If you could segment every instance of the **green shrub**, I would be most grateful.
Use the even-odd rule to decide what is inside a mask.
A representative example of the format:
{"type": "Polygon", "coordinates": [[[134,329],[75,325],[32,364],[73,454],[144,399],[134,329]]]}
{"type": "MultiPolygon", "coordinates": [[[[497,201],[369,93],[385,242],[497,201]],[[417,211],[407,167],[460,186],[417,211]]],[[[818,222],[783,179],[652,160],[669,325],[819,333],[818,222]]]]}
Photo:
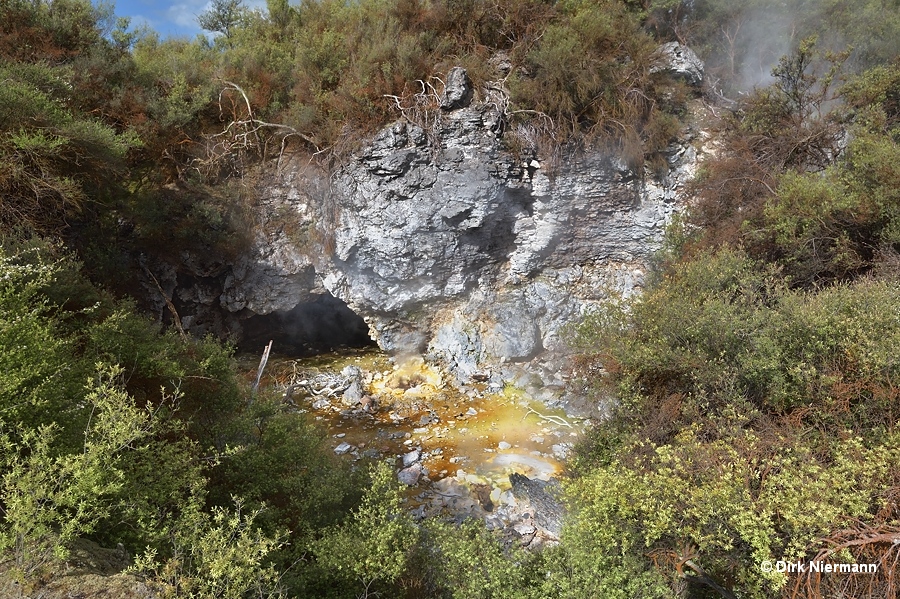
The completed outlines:
{"type": "Polygon", "coordinates": [[[42,292],[54,282],[61,266],[45,255],[38,246],[15,249],[11,240],[5,240],[0,247],[0,420],[8,427],[17,427],[22,431],[39,429],[56,421],[66,423],[59,435],[73,443],[83,431],[87,411],[78,401],[84,396],[83,385],[91,370],[90,364],[76,357],[74,340],[60,334],[61,328],[54,316],[54,307],[42,292]]]}
{"type": "Polygon", "coordinates": [[[285,409],[279,399],[261,399],[227,424],[223,434],[233,448],[210,473],[212,501],[221,505],[229,504],[231,495],[238,494],[247,501],[270,506],[260,518],[261,522],[273,522],[273,528],[291,529],[294,544],[310,538],[314,532],[340,521],[358,500],[363,481],[361,473],[353,473],[345,462],[336,458],[325,446],[326,435],[307,422],[303,415],[285,409]]]}
{"type": "Polygon", "coordinates": [[[784,438],[772,444],[750,431],[728,441],[706,442],[698,429],[685,428],[670,445],[639,444],[621,448],[622,459],[594,471],[573,483],[566,491],[574,511],[563,545],[572,553],[571,563],[584,564],[581,575],[595,578],[594,588],[620,588],[643,580],[649,590],[656,584],[656,595],[646,589],[641,596],[669,596],[658,591],[661,575],[677,586],[681,567],[690,576],[698,575],[683,563],[689,558],[723,587],[732,589],[739,596],[764,598],[776,595],[788,580],[784,573],[764,573],[759,566],[764,560],[806,561],[814,555],[818,540],[847,518],[870,520],[881,507],[883,493],[892,483],[891,472],[900,449],[896,435],[873,442],[854,437],[832,442],[827,450],[814,450],[798,438],[784,438]],[[594,570],[584,566],[592,560],[594,570]]]}
{"type": "MultiPolygon", "coordinates": [[[[872,523],[894,504],[890,497],[898,482],[895,458],[900,447],[894,431],[895,380],[900,368],[893,349],[900,340],[900,289],[895,280],[864,280],[813,291],[791,290],[777,268],[756,262],[740,252],[725,249],[673,265],[640,298],[610,306],[585,320],[578,336],[585,372],[602,372],[601,382],[617,399],[612,418],[597,429],[576,462],[577,476],[566,492],[574,513],[563,544],[573,564],[592,558],[603,563],[596,584],[614,584],[613,572],[629,571],[628,580],[652,580],[654,570],[666,576],[673,588],[689,583],[733,589],[738,596],[765,597],[779,593],[788,579],[782,574],[762,573],[759,567],[762,560],[809,560],[818,552],[820,541],[852,519],[872,523]]],[[[800,210],[785,208],[784,219],[803,216],[800,210]]]]}
{"type": "Polygon", "coordinates": [[[17,566],[30,574],[52,556],[63,557],[69,543],[96,530],[99,523],[111,515],[117,495],[124,483],[124,473],[121,467],[122,456],[132,450],[132,445],[152,435],[157,425],[154,409],[139,409],[130,397],[122,391],[117,380],[122,374],[122,368],[98,365],[97,379],[87,384],[85,400],[91,409],[82,452],[60,454],[53,424],[25,430],[20,441],[13,441],[4,430],[3,483],[0,499],[4,508],[4,525],[0,539],[0,550],[14,549],[17,566]]]}
{"type": "Polygon", "coordinates": [[[405,574],[410,558],[418,537],[418,531],[411,517],[402,505],[400,486],[396,479],[393,468],[383,462],[372,469],[370,486],[365,494],[359,507],[355,509],[347,522],[338,527],[325,530],[322,539],[314,545],[313,550],[320,566],[331,570],[336,579],[355,585],[356,591],[367,597],[384,586],[388,589],[405,574]]]}
{"type": "Polygon", "coordinates": [[[424,532],[420,552],[425,554],[423,568],[430,573],[430,582],[435,588],[432,596],[451,597],[455,599],[473,598],[490,599],[505,597],[528,597],[530,587],[540,583],[540,577],[531,566],[533,559],[518,547],[504,547],[496,535],[487,530],[482,522],[470,520],[457,525],[435,519],[423,523],[424,532]]]}

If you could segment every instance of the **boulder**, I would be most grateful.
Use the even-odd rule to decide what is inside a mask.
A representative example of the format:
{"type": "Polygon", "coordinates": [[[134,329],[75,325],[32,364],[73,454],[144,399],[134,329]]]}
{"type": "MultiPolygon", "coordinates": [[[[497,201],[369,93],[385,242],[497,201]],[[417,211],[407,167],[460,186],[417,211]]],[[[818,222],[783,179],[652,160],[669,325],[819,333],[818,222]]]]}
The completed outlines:
{"type": "Polygon", "coordinates": [[[465,69],[461,67],[454,67],[448,72],[445,84],[445,88],[441,96],[440,103],[441,108],[445,110],[451,110],[468,107],[472,100],[474,93],[471,81],[465,69]]]}
{"type": "Polygon", "coordinates": [[[341,402],[344,406],[352,407],[361,402],[365,394],[363,389],[362,380],[362,373],[359,367],[352,365],[348,365],[341,371],[341,376],[347,379],[349,383],[342,395],[341,402]]]}
{"type": "Polygon", "coordinates": [[[656,52],[656,61],[650,72],[666,72],[677,78],[681,79],[693,86],[700,86],[704,78],[704,64],[692,49],[677,42],[669,42],[659,47],[656,52]]]}
{"type": "Polygon", "coordinates": [[[560,493],[560,488],[558,483],[554,481],[543,481],[529,478],[517,473],[512,473],[509,478],[513,494],[518,501],[528,502],[534,510],[534,522],[550,533],[558,537],[562,528],[563,506],[559,497],[560,493]]]}
{"type": "Polygon", "coordinates": [[[398,472],[398,481],[408,486],[413,486],[417,485],[423,472],[421,464],[417,463],[403,469],[398,472]]]}

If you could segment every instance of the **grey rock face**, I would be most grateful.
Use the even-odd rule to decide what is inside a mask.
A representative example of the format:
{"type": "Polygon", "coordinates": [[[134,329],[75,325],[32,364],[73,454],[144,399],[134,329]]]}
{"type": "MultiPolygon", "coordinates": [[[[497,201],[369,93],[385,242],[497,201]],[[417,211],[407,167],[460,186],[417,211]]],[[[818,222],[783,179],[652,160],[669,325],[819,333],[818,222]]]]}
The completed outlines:
{"type": "Polygon", "coordinates": [[[651,68],[651,72],[668,72],[694,86],[698,86],[702,84],[704,76],[704,64],[692,49],[677,42],[670,42],[660,46],[656,53],[657,59],[657,64],[651,68]]]}
{"type": "Polygon", "coordinates": [[[612,290],[629,292],[642,284],[647,257],[658,247],[666,221],[677,210],[677,189],[691,173],[697,154],[688,142],[671,147],[671,171],[662,182],[631,172],[610,155],[594,154],[574,158],[549,170],[534,160],[524,165],[505,152],[490,125],[490,108],[474,106],[444,115],[437,144],[417,126],[401,120],[387,128],[334,176],[333,198],[338,207],[333,258],[321,264],[323,285],[364,317],[382,348],[395,353],[421,354],[450,367],[460,382],[467,382],[487,364],[506,377],[512,365],[564,354],[563,325],[576,320],[612,290]]]}
{"type": "Polygon", "coordinates": [[[448,110],[467,107],[471,103],[474,93],[471,82],[465,69],[458,67],[454,67],[448,73],[444,91],[441,97],[440,104],[442,109],[448,110]]]}
{"type": "MultiPolygon", "coordinates": [[[[648,258],[660,244],[665,224],[678,208],[679,189],[696,169],[697,151],[689,134],[666,150],[669,172],[661,178],[628,169],[618,157],[596,152],[567,157],[556,164],[543,164],[531,156],[523,161],[507,152],[497,134],[498,113],[491,106],[477,104],[443,113],[425,129],[404,119],[389,125],[333,173],[324,173],[299,162],[287,165],[263,187],[253,245],[227,269],[219,303],[227,314],[261,314],[290,308],[326,292],[343,301],[368,324],[370,335],[389,353],[422,355],[447,367],[463,385],[477,376],[499,386],[510,380],[530,380],[527,373],[536,373],[550,396],[566,382],[557,379],[566,354],[565,325],[577,320],[613,292],[628,294],[641,287],[648,258]],[[312,238],[329,236],[328,246],[312,238]],[[304,238],[296,232],[317,232],[304,238]]],[[[197,286],[188,293],[197,302],[213,302],[216,289],[197,286]]],[[[465,72],[450,71],[447,98],[456,81],[466,79],[465,72]]],[[[675,48],[689,65],[693,52],[675,48]]],[[[224,269],[212,263],[207,270],[224,269]]]]}
{"type": "Polygon", "coordinates": [[[256,225],[253,231],[253,240],[249,249],[238,256],[225,280],[220,302],[225,310],[233,313],[246,309],[256,314],[264,314],[292,309],[300,303],[312,300],[314,295],[325,292],[318,282],[312,256],[302,244],[303,236],[314,224],[315,197],[310,197],[317,183],[306,179],[312,173],[299,170],[283,178],[273,180],[274,185],[266,189],[256,209],[256,225]]]}

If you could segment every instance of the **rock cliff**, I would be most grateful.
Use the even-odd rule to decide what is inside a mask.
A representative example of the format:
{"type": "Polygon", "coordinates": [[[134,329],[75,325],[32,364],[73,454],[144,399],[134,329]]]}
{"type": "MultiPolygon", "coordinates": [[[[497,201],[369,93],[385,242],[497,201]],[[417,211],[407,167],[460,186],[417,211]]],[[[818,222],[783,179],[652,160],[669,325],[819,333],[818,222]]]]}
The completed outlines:
{"type": "Polygon", "coordinates": [[[323,286],[365,318],[380,346],[391,352],[421,354],[449,366],[461,382],[483,373],[485,365],[531,362],[561,355],[563,348],[560,329],[613,289],[628,293],[641,284],[649,255],[658,247],[666,221],[677,208],[678,188],[690,174],[697,154],[688,141],[670,148],[670,171],[659,180],[636,175],[613,157],[597,153],[583,155],[550,168],[533,159],[522,164],[506,153],[492,128],[494,115],[488,106],[455,110],[444,117],[436,146],[417,125],[399,121],[383,131],[334,176],[332,194],[337,207],[333,255],[318,264],[323,286]]]}
{"type": "MultiPolygon", "coordinates": [[[[256,208],[255,243],[239,259],[210,279],[186,259],[181,268],[191,272],[186,285],[168,285],[187,313],[184,327],[201,331],[223,321],[230,329],[256,315],[277,315],[277,326],[294,326],[307,333],[329,318],[335,327],[358,331],[350,310],[364,320],[374,341],[391,353],[423,355],[446,366],[462,384],[474,379],[500,384],[511,379],[522,387],[563,383],[558,366],[565,353],[563,328],[614,290],[628,294],[642,285],[650,255],[659,246],[666,223],[679,207],[679,190],[696,168],[698,136],[689,130],[666,150],[667,167],[662,174],[632,171],[617,157],[598,152],[581,153],[549,165],[537,157],[517,158],[506,150],[499,134],[501,121],[494,105],[468,102],[472,94],[456,89],[428,130],[402,118],[384,129],[334,171],[328,174],[299,159],[268,172],[256,208]],[[328,299],[324,311],[305,313],[301,307],[328,299]],[[209,317],[214,308],[227,316],[209,317]],[[314,322],[289,324],[303,318],[314,322]]],[[[468,80],[464,73],[454,76],[454,85],[465,86],[468,80]]]]}

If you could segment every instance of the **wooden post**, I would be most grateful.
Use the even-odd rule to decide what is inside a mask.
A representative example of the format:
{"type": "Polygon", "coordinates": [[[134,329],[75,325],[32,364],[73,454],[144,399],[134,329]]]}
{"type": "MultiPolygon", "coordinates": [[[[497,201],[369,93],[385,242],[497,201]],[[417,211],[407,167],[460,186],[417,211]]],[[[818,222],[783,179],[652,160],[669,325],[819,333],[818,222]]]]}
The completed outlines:
{"type": "Polygon", "coordinates": [[[252,387],[252,390],[254,394],[257,392],[264,370],[268,360],[273,341],[270,340],[263,353],[259,366],[256,380],[252,387]]]}

